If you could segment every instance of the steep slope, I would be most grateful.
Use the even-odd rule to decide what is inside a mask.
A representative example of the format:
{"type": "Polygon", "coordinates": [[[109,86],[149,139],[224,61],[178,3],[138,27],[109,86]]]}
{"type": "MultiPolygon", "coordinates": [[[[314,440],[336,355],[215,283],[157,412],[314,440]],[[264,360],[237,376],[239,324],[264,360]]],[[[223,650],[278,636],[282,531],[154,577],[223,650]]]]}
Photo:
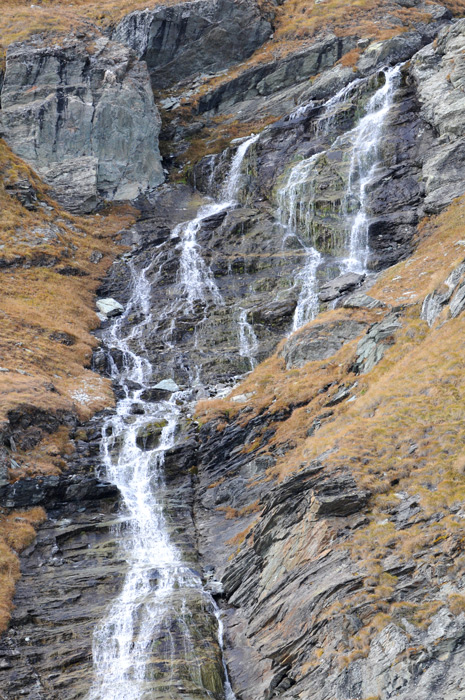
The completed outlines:
{"type": "Polygon", "coordinates": [[[360,293],[348,297],[343,308],[326,314],[291,338],[226,399],[198,407],[203,422],[213,409],[219,418],[202,428],[199,470],[200,505],[197,511],[205,556],[217,564],[225,585],[225,598],[232,607],[228,624],[231,645],[229,669],[242,697],[257,697],[257,683],[283,696],[311,698],[423,697],[460,698],[464,692],[460,670],[463,656],[463,491],[461,408],[463,397],[462,327],[463,243],[463,199],[458,200],[439,217],[423,225],[422,237],[413,257],[384,273],[369,290],[370,299],[378,301],[377,319],[353,341],[324,359],[324,340],[306,363],[315,338],[361,318],[354,308],[364,303],[360,293]],[[423,300],[436,289],[443,291],[441,314],[427,325],[423,300]],[[243,649],[255,662],[244,665],[243,649]],[[371,358],[369,371],[364,370],[365,358],[371,358]],[[301,361],[294,360],[297,342],[301,361]]]}
{"type": "Polygon", "coordinates": [[[101,677],[108,693],[116,693],[115,658],[104,660],[93,630],[129,630],[119,671],[148,696],[222,699],[230,693],[213,595],[223,609],[226,637],[225,657],[236,697],[256,700],[275,696],[330,699],[465,697],[462,678],[464,607],[462,591],[462,324],[464,260],[462,246],[464,21],[451,21],[463,6],[413,3],[314,3],[198,2],[123,6],[109,0],[99,8],[89,4],[28,6],[8,5],[1,21],[7,58],[2,90],[2,125],[9,144],[42,174],[52,191],[4,145],[3,314],[4,430],[0,489],[4,626],[10,612],[13,583],[19,576],[17,553],[25,547],[11,626],[0,642],[1,692],[8,698],[83,698],[101,677]],[[130,442],[130,464],[152,465],[157,474],[146,483],[162,537],[178,570],[172,579],[147,540],[145,561],[135,560],[130,546],[144,556],[131,503],[122,510],[116,482],[126,499],[126,474],[106,484],[101,462],[120,467],[130,442]],[[131,581],[133,561],[143,574],[126,605],[132,624],[110,618],[131,581]],[[119,321],[94,314],[95,292],[118,300],[119,321]],[[161,108],[164,163],[176,183],[161,183],[158,104],[161,108]],[[79,218],[61,210],[48,195],[54,194],[68,209],[101,213],[79,218]],[[110,199],[132,201],[133,207],[104,208],[110,199]],[[111,380],[119,411],[91,415],[112,404],[111,380]],[[52,26],[57,34],[29,37],[52,26]],[[116,252],[120,254],[103,282],[103,276],[116,252]],[[160,624],[150,627],[153,609],[160,624]]]}

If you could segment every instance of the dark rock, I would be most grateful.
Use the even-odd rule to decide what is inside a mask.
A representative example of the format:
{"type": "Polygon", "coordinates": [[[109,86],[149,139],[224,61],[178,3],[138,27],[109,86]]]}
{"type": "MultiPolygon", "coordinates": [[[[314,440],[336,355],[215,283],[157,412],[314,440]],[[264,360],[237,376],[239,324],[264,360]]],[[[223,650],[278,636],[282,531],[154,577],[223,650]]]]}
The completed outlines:
{"type": "Polygon", "coordinates": [[[321,302],[326,302],[331,301],[345,293],[351,291],[361,284],[365,278],[366,275],[354,273],[347,273],[332,280],[321,287],[318,295],[321,302]]]}
{"type": "Polygon", "coordinates": [[[333,355],[347,342],[352,340],[362,333],[367,324],[349,320],[341,320],[322,323],[315,323],[293,334],[283,347],[280,354],[285,360],[287,368],[300,367],[307,362],[325,359],[333,355]]]}
{"type": "Polygon", "coordinates": [[[167,424],[166,420],[162,420],[157,422],[153,421],[144,425],[138,430],[136,438],[136,443],[139,448],[145,450],[151,450],[155,448],[159,445],[160,439],[163,429],[167,424]]]}
{"type": "Polygon", "coordinates": [[[201,0],[195,3],[186,2],[149,10],[135,11],[125,17],[116,28],[113,34],[114,40],[127,44],[145,60],[149,69],[154,89],[160,90],[189,77],[207,72],[214,73],[246,58],[270,36],[271,25],[262,15],[255,0],[242,0],[235,2],[228,0],[201,0]]]}

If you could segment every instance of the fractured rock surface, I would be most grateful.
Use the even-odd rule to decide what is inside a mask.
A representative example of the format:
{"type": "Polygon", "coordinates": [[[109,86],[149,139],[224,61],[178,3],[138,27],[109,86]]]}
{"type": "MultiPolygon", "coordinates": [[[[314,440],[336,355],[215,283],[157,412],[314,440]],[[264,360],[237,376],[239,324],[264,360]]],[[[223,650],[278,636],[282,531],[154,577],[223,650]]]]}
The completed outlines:
{"type": "Polygon", "coordinates": [[[46,46],[30,41],[10,47],[7,53],[6,70],[1,94],[4,137],[11,148],[41,175],[58,201],[72,212],[91,212],[103,200],[131,200],[160,184],[164,179],[158,147],[158,135],[161,121],[154,101],[146,68],[129,49],[100,36],[87,44],[70,36],[59,46],[46,46]]]}

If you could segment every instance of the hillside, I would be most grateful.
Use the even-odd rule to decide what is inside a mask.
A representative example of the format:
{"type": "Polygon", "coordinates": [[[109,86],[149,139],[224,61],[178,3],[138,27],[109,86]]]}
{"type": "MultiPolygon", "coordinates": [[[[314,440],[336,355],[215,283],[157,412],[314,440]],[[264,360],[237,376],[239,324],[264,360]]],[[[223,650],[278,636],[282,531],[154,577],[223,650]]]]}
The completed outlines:
{"type": "Polygon", "coordinates": [[[463,123],[465,72],[465,2],[299,0],[203,0],[141,3],[2,2],[1,19],[0,139],[1,406],[0,493],[0,696],[6,700],[106,699],[267,700],[280,695],[291,700],[464,700],[465,579],[463,553],[465,446],[460,420],[465,390],[462,345],[465,301],[465,134],[463,123]]]}

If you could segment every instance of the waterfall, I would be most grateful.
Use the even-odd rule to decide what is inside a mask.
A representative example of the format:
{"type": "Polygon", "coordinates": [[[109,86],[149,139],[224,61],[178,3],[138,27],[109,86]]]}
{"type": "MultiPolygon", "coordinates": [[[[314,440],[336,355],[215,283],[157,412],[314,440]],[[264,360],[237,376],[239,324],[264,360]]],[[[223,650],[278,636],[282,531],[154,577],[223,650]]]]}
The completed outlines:
{"type": "MultiPolygon", "coordinates": [[[[205,669],[216,664],[215,651],[202,639],[202,658],[198,657],[191,629],[205,618],[213,619],[217,629],[217,642],[222,649],[223,629],[218,608],[213,598],[203,587],[201,577],[184,561],[182,553],[171,538],[169,516],[166,512],[168,494],[164,476],[165,454],[175,443],[179,423],[192,397],[190,391],[175,391],[169,400],[152,400],[146,397],[153,371],[145,353],[144,329],[151,325],[149,269],[160,260],[156,256],[141,273],[132,268],[132,293],[124,313],[104,333],[105,345],[120,350],[123,357],[122,371],[112,362],[112,378],[123,386],[124,397],[118,401],[115,412],[105,420],[102,433],[101,455],[105,478],[118,486],[122,501],[122,511],[117,528],[121,557],[127,562],[127,572],[122,589],[95,630],[93,643],[94,681],[86,700],[147,700],[154,697],[218,698],[218,689],[205,684],[205,669]],[[135,326],[128,323],[131,316],[142,318],[135,326]]],[[[203,259],[195,236],[205,219],[235,205],[239,187],[242,163],[249,147],[259,137],[254,135],[240,145],[232,161],[229,176],[223,188],[224,201],[202,206],[194,219],[178,226],[173,232],[173,238],[182,238],[177,247],[179,255],[178,298],[165,314],[174,323],[177,315],[191,311],[195,301],[220,304],[222,300],[211,271],[203,259]]],[[[224,693],[226,700],[234,699],[223,661],[224,693]]],[[[253,354],[253,329],[248,327],[248,338],[250,358],[253,354]]]]}
{"type": "Polygon", "coordinates": [[[312,217],[314,210],[314,191],[315,177],[317,173],[316,164],[323,153],[319,153],[297,163],[291,170],[285,183],[278,193],[278,218],[284,230],[283,246],[289,238],[295,237],[305,253],[305,265],[296,277],[296,282],[300,288],[297,304],[293,318],[292,331],[296,330],[315,317],[318,312],[318,299],[316,287],[316,272],[322,258],[319,252],[308,242],[312,240],[312,217]],[[301,238],[300,231],[304,233],[306,239],[301,238]]]}
{"type": "MultiPolygon", "coordinates": [[[[369,100],[363,117],[353,129],[342,137],[338,136],[332,146],[338,145],[340,140],[348,138],[351,145],[351,155],[348,182],[343,205],[344,215],[350,226],[347,244],[348,257],[342,261],[343,271],[365,272],[368,254],[367,188],[379,163],[379,146],[386,117],[391,107],[394,94],[400,79],[402,64],[384,71],[385,82],[369,100]],[[355,201],[359,209],[353,218],[349,215],[349,210],[355,201]]],[[[318,174],[317,163],[326,154],[326,150],[298,162],[290,171],[284,184],[278,192],[278,218],[284,230],[283,244],[292,237],[298,240],[306,255],[304,267],[296,276],[296,283],[300,289],[292,326],[293,332],[315,317],[319,309],[316,273],[322,262],[322,256],[313,246],[313,221],[315,209],[315,180],[318,174]]],[[[345,102],[359,85],[369,79],[364,78],[353,81],[343,88],[325,103],[317,125],[317,133],[323,133],[327,135],[337,112],[337,107],[345,102]]],[[[290,119],[299,117],[314,104],[310,103],[299,108],[290,115],[290,119]]]]}
{"type": "Polygon", "coordinates": [[[221,192],[221,201],[209,203],[199,208],[197,215],[193,220],[182,223],[173,230],[172,238],[181,238],[180,249],[179,294],[182,303],[186,305],[191,312],[195,301],[206,303],[210,301],[218,306],[223,303],[221,295],[215,283],[213,275],[203,258],[197,239],[197,235],[204,221],[235,206],[238,193],[241,174],[241,166],[249,148],[259,138],[259,134],[255,134],[240,144],[232,160],[229,173],[221,192]]]}
{"type": "Polygon", "coordinates": [[[239,355],[244,358],[248,359],[250,365],[250,369],[253,370],[257,364],[256,355],[259,348],[259,343],[252,325],[247,320],[247,310],[241,308],[238,321],[239,339],[239,355]]]}
{"type": "Polygon", "coordinates": [[[366,78],[357,78],[341,89],[331,98],[325,103],[322,117],[319,120],[317,124],[317,133],[323,133],[327,134],[334,123],[334,120],[337,113],[337,109],[341,104],[345,103],[355,90],[362,84],[366,82],[366,78]]]}
{"type": "Polygon", "coordinates": [[[349,254],[344,263],[345,270],[356,272],[365,272],[369,253],[368,242],[367,189],[379,164],[379,147],[386,117],[391,107],[395,91],[399,85],[402,63],[384,71],[385,83],[372,97],[368,103],[365,116],[361,120],[353,131],[353,145],[345,203],[346,214],[352,201],[358,202],[358,210],[352,222],[348,242],[349,254]]]}

